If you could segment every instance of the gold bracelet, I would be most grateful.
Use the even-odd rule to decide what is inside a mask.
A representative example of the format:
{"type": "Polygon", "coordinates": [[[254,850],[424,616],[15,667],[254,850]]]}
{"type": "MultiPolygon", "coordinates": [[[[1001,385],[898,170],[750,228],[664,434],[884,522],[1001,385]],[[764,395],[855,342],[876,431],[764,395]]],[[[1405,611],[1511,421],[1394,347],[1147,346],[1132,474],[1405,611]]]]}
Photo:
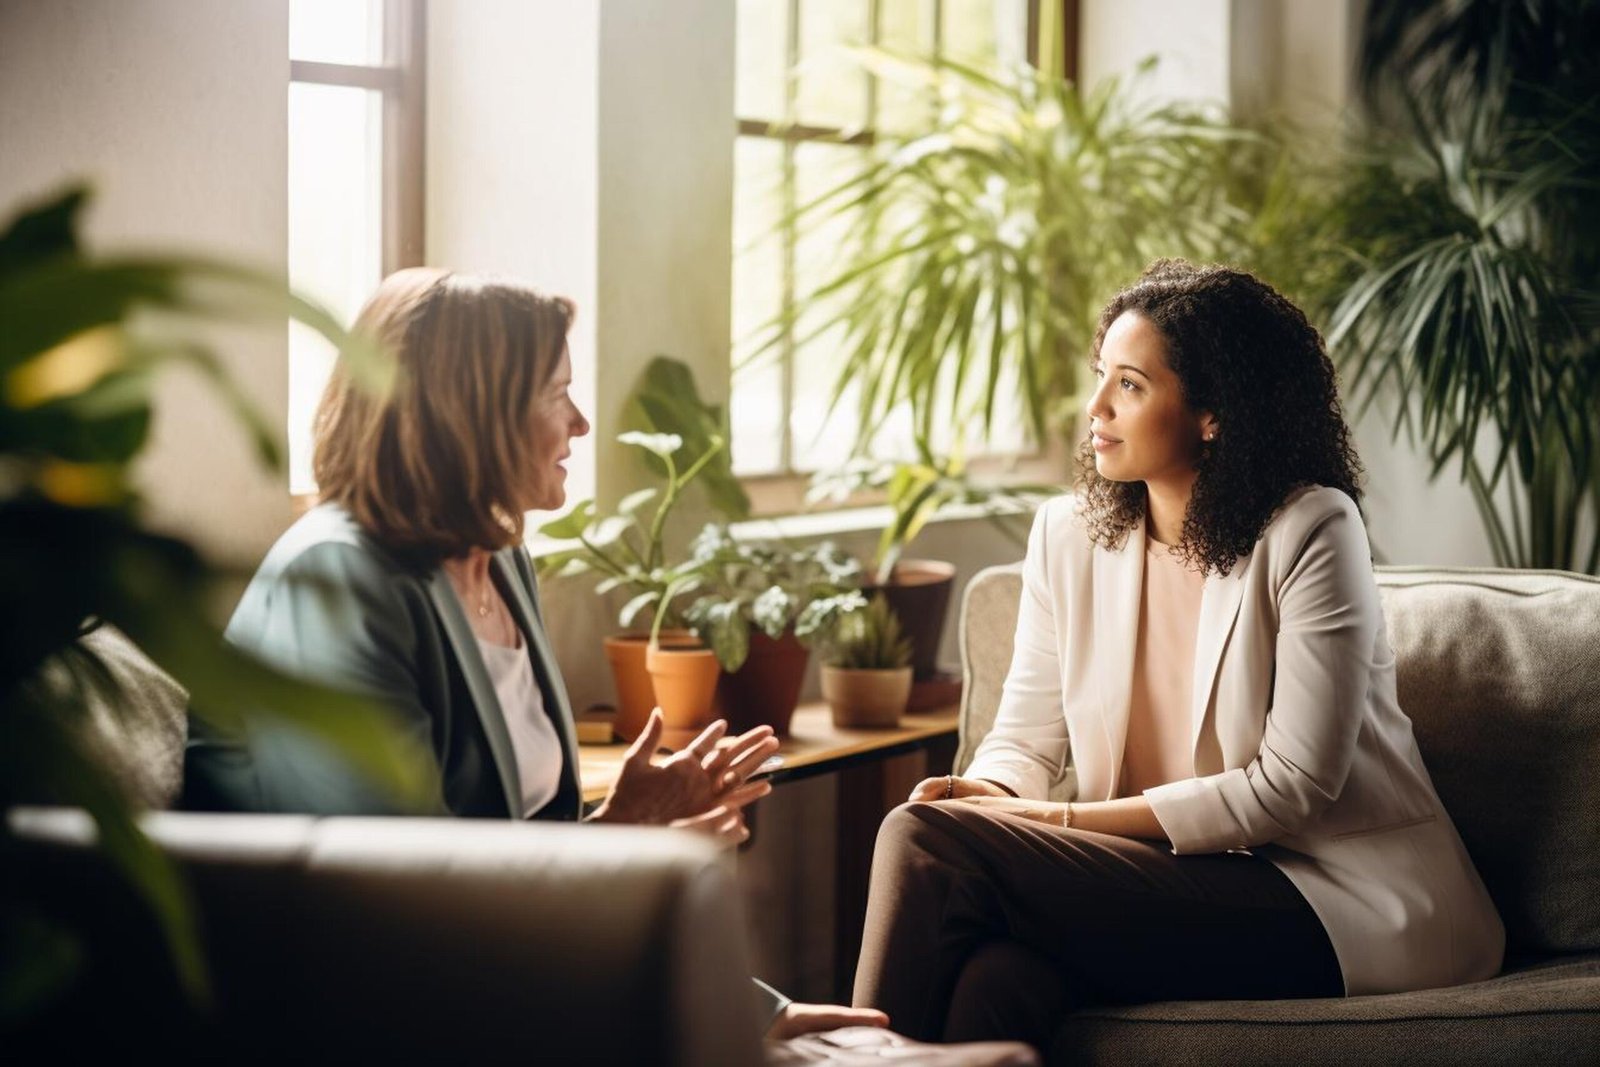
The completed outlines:
{"type": "Polygon", "coordinates": [[[1071,828],[1073,817],[1073,807],[1070,801],[1065,805],[1064,812],[1063,828],[1071,828]]]}
{"type": "Polygon", "coordinates": [[[944,798],[945,800],[953,799],[953,775],[946,775],[947,783],[944,798]]]}

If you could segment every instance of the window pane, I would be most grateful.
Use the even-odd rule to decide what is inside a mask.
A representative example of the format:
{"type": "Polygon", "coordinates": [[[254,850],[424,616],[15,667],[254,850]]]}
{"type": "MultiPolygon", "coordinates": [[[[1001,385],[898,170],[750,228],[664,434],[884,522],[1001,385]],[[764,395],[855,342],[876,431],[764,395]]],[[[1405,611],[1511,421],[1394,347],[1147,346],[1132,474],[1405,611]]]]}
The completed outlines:
{"type": "Polygon", "coordinates": [[[801,124],[852,129],[867,123],[867,77],[857,61],[844,51],[844,46],[870,44],[869,3],[865,0],[806,0],[800,10],[796,118],[801,124]]]}
{"type": "Polygon", "coordinates": [[[366,65],[374,65],[383,63],[383,0],[291,0],[289,26],[290,60],[366,65]]]}
{"type": "Polygon", "coordinates": [[[785,118],[785,84],[787,68],[787,25],[788,3],[776,0],[740,0],[737,15],[736,72],[736,114],[738,118],[771,122],[780,121],[785,118]]]}
{"type": "Polygon", "coordinates": [[[782,439],[776,429],[784,424],[782,346],[764,352],[758,365],[740,366],[773,332],[761,329],[782,310],[783,240],[778,228],[783,212],[783,142],[763,138],[741,137],[736,139],[732,332],[735,367],[730,411],[734,470],[740,474],[776,473],[782,469],[782,439]]]}
{"type": "MultiPolygon", "coordinates": [[[[897,55],[914,58],[933,56],[935,41],[934,4],[929,0],[882,0],[880,20],[880,44],[897,55]]],[[[890,78],[879,80],[876,125],[880,131],[891,134],[906,134],[931,128],[936,116],[936,102],[931,94],[901,78],[890,78]]]]}
{"type": "MultiPolygon", "coordinates": [[[[371,90],[291,82],[289,89],[289,275],[291,287],[328,305],[347,324],[381,278],[381,95],[371,90]]],[[[289,451],[291,492],[313,492],[310,449],[311,420],[334,358],[332,347],[318,335],[297,324],[290,327],[289,451]]]]}
{"type": "MultiPolygon", "coordinates": [[[[830,416],[827,408],[845,359],[845,328],[835,327],[798,345],[794,355],[793,400],[790,424],[793,469],[805,472],[828,468],[846,461],[855,433],[855,390],[853,385],[830,416]]],[[[807,225],[796,244],[796,290],[803,295],[825,282],[838,264],[838,252],[845,244],[859,213],[851,211],[819,219],[807,225]]],[[[813,142],[799,145],[795,148],[796,190],[799,203],[807,203],[857,173],[868,160],[867,149],[813,142]]],[[[847,306],[852,293],[842,292],[797,322],[796,340],[805,339],[833,314],[847,306]]]]}
{"type": "Polygon", "coordinates": [[[996,61],[996,20],[999,16],[996,0],[943,0],[942,53],[953,59],[987,68],[996,61]]]}

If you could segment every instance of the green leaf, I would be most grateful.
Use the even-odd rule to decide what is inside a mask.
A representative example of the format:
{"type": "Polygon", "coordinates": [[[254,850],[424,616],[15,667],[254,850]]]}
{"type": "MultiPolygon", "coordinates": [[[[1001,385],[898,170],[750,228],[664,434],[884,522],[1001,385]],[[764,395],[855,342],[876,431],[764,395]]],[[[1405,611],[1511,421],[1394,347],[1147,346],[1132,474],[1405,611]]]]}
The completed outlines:
{"type": "Polygon", "coordinates": [[[583,535],[593,519],[596,503],[590,499],[579,502],[567,514],[549,522],[540,527],[537,532],[544,536],[560,540],[574,540],[583,535]]]}
{"type": "Polygon", "coordinates": [[[799,606],[799,598],[778,585],[773,585],[758,595],[750,606],[753,620],[769,638],[779,639],[794,620],[796,610],[799,606]]]}
{"type": "Polygon", "coordinates": [[[631,628],[641,611],[660,601],[663,593],[658,589],[653,589],[638,594],[628,601],[620,611],[618,617],[619,625],[625,628],[631,628]]]}
{"type": "MultiPolygon", "coordinates": [[[[680,438],[684,455],[699,458],[711,456],[697,476],[713,506],[725,517],[733,521],[748,517],[750,507],[748,498],[733,471],[727,448],[718,448],[716,442],[725,442],[732,437],[725,408],[702,400],[689,366],[678,360],[657,355],[646,368],[634,390],[625,414],[626,424],[637,429],[680,438]]],[[[665,470],[657,461],[657,474],[665,470]]]]}
{"type": "Polygon", "coordinates": [[[714,652],[723,670],[729,672],[738,671],[748,657],[750,624],[736,602],[712,602],[694,616],[698,620],[695,625],[696,633],[714,652]]]}
{"type": "Polygon", "coordinates": [[[673,455],[683,447],[683,439],[680,435],[671,433],[647,433],[635,431],[620,433],[617,438],[620,443],[640,447],[657,456],[664,458],[673,455]]]}
{"type": "Polygon", "coordinates": [[[660,490],[651,486],[631,493],[622,498],[618,505],[618,512],[623,515],[633,516],[642,508],[656,499],[660,490]]]}

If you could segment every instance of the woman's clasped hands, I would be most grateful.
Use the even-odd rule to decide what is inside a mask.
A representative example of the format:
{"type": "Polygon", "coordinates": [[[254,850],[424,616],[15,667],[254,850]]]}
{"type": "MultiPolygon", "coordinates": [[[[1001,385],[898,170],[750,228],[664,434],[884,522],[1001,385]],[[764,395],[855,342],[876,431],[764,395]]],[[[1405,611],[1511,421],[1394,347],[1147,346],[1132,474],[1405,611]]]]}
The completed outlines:
{"type": "Polygon", "coordinates": [[[737,845],[750,837],[743,816],[743,807],[771,792],[770,782],[747,780],[776,751],[780,745],[770,726],[760,726],[737,737],[729,745],[717,746],[727,731],[727,721],[715,720],[688,745],[659,764],[650,759],[661,742],[664,726],[659,707],[626,753],[620,774],[606,799],[592,817],[592,821],[664,825],[707,833],[721,845],[737,845]]]}

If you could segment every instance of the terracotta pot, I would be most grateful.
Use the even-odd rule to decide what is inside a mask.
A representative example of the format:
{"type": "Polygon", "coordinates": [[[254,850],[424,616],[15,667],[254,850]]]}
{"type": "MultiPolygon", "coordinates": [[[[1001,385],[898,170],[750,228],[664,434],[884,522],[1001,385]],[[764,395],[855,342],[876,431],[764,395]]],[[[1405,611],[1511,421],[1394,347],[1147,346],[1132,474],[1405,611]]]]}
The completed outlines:
{"type": "Polygon", "coordinates": [[[895,568],[888,583],[880,587],[872,584],[862,587],[868,598],[881,591],[899,620],[904,632],[911,640],[913,652],[912,666],[916,680],[929,679],[939,672],[937,659],[956,568],[950,563],[928,560],[903,560],[895,568]]]}
{"type": "Polygon", "coordinates": [[[717,699],[718,713],[729,721],[729,734],[741,733],[760,725],[771,725],[779,738],[788,736],[792,716],[798,701],[809,659],[809,651],[800,644],[791,629],[775,640],[754,629],[751,634],[749,655],[743,666],[736,672],[723,674],[718,685],[717,699]]]}
{"type": "Polygon", "coordinates": [[[662,710],[665,730],[680,733],[699,731],[711,722],[713,705],[721,669],[713,651],[703,645],[674,647],[660,644],[647,647],[646,666],[653,684],[655,702],[662,710]]]}
{"type": "Polygon", "coordinates": [[[898,726],[910,696],[913,674],[912,667],[889,670],[855,670],[823,665],[821,675],[821,686],[824,697],[831,706],[834,725],[843,728],[890,728],[898,726]]]}
{"type": "MultiPolygon", "coordinates": [[[[604,641],[604,650],[612,671],[617,693],[616,717],[613,729],[618,736],[630,742],[642,731],[656,702],[652,681],[646,665],[646,653],[649,641],[648,632],[609,635],[604,641]]],[[[697,646],[698,640],[688,630],[665,630],[659,635],[663,647],[697,646]]]]}

